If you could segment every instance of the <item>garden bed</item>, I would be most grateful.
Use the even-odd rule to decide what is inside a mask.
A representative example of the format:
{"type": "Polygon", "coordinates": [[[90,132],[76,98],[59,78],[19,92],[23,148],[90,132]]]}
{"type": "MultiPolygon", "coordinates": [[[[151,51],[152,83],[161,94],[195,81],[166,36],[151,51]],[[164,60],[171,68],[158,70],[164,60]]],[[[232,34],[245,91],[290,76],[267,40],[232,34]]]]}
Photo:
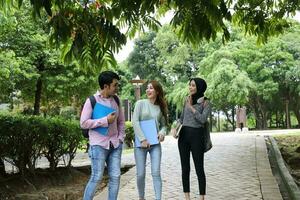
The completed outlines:
{"type": "MultiPolygon", "coordinates": [[[[84,189],[88,180],[90,176],[90,166],[82,166],[84,167],[69,168],[58,168],[54,171],[50,171],[49,169],[37,169],[34,175],[23,178],[18,174],[7,175],[6,177],[0,177],[0,200],[41,200],[45,199],[50,200],[74,200],[81,199],[83,194],[84,189]]],[[[97,192],[99,192],[105,188],[108,181],[107,175],[106,171],[102,182],[98,185],[97,192]]],[[[123,167],[122,170],[122,174],[129,170],[130,167],[123,167]]]]}
{"type": "Polygon", "coordinates": [[[299,188],[300,188],[300,133],[294,133],[296,134],[281,135],[273,137],[276,139],[276,140],[281,153],[283,158],[285,161],[290,172],[299,188]]]}

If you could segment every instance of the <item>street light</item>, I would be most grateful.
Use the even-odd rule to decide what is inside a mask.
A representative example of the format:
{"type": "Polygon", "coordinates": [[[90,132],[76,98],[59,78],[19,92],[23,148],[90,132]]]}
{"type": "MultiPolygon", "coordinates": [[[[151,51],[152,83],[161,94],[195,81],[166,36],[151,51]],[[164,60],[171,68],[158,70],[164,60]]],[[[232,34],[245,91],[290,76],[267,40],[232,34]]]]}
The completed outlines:
{"type": "Polygon", "coordinates": [[[135,87],[135,96],[136,100],[139,100],[141,96],[141,90],[140,92],[141,85],[144,85],[142,84],[146,81],[145,80],[141,80],[139,76],[137,75],[135,78],[130,81],[135,87]]]}

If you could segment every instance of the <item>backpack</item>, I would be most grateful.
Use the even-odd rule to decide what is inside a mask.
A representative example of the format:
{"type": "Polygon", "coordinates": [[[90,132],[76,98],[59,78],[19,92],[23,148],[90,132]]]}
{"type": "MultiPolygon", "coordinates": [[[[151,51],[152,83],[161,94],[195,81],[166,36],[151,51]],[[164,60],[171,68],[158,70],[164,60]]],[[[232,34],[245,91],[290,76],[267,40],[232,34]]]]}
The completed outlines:
{"type": "MultiPolygon", "coordinates": [[[[96,103],[96,100],[94,96],[93,95],[89,97],[91,104],[93,110],[96,103]]],[[[83,129],[82,127],[82,135],[86,138],[88,139],[89,137],[89,129],[83,129]]],[[[113,95],[113,97],[116,102],[119,108],[120,105],[120,101],[119,98],[115,95],[113,95]]],[[[83,109],[84,104],[83,104],[81,110],[81,114],[83,109]]]]}

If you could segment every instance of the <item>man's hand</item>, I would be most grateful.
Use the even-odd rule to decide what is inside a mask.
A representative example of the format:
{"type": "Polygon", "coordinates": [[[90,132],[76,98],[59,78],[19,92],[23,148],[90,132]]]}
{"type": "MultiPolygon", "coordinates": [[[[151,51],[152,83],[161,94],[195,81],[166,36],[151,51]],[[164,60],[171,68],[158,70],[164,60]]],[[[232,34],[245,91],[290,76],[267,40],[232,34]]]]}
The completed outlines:
{"type": "Polygon", "coordinates": [[[115,112],[112,113],[107,116],[108,123],[110,124],[114,122],[116,118],[116,116],[115,112]]]}

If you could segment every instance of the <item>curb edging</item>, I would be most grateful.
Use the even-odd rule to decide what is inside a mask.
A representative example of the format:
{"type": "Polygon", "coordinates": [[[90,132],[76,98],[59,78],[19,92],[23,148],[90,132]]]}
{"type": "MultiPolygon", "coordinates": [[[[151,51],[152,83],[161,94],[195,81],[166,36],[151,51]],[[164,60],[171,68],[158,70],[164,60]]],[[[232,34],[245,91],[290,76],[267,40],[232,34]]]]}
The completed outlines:
{"type": "Polygon", "coordinates": [[[258,136],[257,135],[255,144],[256,146],[256,161],[257,173],[260,184],[260,188],[262,197],[263,200],[281,200],[283,199],[279,189],[279,187],[272,173],[268,156],[266,144],[265,139],[263,136],[258,136]]]}
{"type": "Polygon", "coordinates": [[[300,200],[300,191],[293,178],[289,172],[282,157],[276,141],[275,140],[272,136],[269,136],[269,139],[271,143],[271,145],[270,145],[272,150],[271,153],[275,159],[276,160],[276,164],[278,168],[280,176],[283,182],[286,187],[289,197],[292,200],[300,200]]]}

